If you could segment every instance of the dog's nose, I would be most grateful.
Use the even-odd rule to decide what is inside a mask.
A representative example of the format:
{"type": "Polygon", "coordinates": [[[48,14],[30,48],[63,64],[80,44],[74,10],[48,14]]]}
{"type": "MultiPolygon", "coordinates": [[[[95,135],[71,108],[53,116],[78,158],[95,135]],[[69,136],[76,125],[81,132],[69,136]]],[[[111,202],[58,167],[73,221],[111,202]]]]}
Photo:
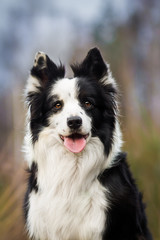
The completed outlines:
{"type": "Polygon", "coordinates": [[[72,129],[78,129],[82,124],[82,119],[78,116],[72,116],[74,117],[69,117],[67,120],[67,125],[72,129]]]}

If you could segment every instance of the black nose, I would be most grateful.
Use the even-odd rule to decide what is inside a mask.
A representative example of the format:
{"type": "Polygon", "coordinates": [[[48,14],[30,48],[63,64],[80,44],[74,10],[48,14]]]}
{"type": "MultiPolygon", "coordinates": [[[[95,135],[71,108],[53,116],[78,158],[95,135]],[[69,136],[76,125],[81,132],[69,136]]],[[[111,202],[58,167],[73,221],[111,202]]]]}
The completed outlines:
{"type": "Polygon", "coordinates": [[[74,117],[69,117],[67,120],[67,125],[72,129],[78,129],[82,124],[82,119],[78,116],[72,116],[74,117]]]}

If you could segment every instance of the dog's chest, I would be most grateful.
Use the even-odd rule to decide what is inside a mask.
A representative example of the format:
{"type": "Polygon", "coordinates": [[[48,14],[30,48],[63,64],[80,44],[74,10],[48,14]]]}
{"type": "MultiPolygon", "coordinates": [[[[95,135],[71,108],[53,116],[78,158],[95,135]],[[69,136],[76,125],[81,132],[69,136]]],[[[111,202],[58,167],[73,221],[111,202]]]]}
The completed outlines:
{"type": "Polygon", "coordinates": [[[78,182],[73,182],[69,183],[60,181],[61,182],[54,183],[54,177],[53,179],[54,187],[54,191],[50,191],[46,189],[45,191],[33,192],[30,195],[29,204],[28,223],[28,227],[30,235],[31,236],[41,240],[64,240],[100,240],[103,230],[105,222],[105,211],[107,207],[107,203],[105,199],[105,190],[101,185],[98,180],[93,181],[92,184],[85,189],[80,189],[78,186],[78,182]]]}

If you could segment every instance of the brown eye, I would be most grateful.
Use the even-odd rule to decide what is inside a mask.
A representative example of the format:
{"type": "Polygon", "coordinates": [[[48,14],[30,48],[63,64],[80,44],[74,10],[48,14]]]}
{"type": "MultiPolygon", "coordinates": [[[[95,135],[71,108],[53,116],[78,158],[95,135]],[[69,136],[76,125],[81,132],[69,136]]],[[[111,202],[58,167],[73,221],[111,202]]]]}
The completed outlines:
{"type": "Polygon", "coordinates": [[[87,101],[84,103],[86,108],[88,109],[92,107],[92,104],[88,101],[87,101]]]}
{"type": "Polygon", "coordinates": [[[54,107],[56,110],[60,110],[62,108],[62,104],[59,102],[57,102],[54,107]]]}

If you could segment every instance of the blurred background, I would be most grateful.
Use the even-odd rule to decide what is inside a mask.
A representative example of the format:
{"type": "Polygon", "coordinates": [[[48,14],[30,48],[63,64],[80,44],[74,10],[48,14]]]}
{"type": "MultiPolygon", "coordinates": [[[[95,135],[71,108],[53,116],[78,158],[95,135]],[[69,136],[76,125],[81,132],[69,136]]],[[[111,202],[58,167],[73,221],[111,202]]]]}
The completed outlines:
{"type": "MultiPolygon", "coordinates": [[[[128,160],[140,189],[143,193],[144,200],[147,204],[147,214],[150,228],[155,240],[160,240],[160,0],[154,0],[89,0],[76,1],[72,0],[27,0],[1,0],[0,14],[1,18],[0,25],[0,240],[14,240],[27,239],[25,235],[22,207],[27,176],[25,171],[26,167],[21,149],[24,135],[25,117],[25,110],[23,100],[23,91],[36,51],[40,50],[46,52],[57,64],[60,60],[65,64],[69,64],[74,61],[81,61],[85,56],[90,48],[96,46],[100,48],[105,59],[110,63],[113,74],[117,81],[121,92],[121,126],[123,131],[124,149],[128,154],[128,160]]],[[[67,75],[71,74],[68,66],[67,75]]]]}

